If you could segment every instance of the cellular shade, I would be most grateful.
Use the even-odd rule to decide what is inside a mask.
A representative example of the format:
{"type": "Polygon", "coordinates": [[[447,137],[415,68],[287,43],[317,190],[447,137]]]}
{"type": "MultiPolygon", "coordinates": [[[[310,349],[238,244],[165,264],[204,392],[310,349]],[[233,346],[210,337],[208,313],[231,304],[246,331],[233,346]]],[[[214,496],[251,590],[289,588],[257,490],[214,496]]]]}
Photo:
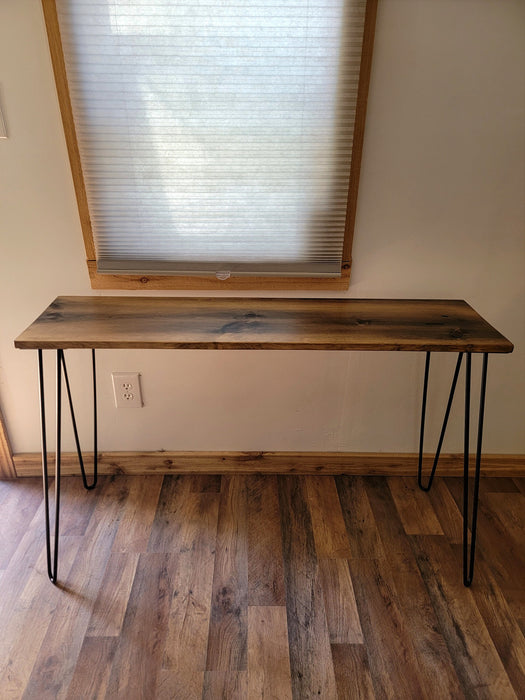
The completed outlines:
{"type": "Polygon", "coordinates": [[[340,275],[366,0],[56,0],[69,87],[100,272],[129,272],[333,276],[340,275]]]}

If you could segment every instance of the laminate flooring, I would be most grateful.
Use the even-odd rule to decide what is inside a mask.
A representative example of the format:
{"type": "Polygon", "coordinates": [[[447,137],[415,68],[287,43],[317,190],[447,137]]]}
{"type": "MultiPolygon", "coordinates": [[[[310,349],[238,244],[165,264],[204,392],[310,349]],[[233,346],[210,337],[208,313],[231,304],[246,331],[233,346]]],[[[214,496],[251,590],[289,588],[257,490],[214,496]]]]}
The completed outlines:
{"type": "Polygon", "coordinates": [[[95,492],[85,492],[78,477],[63,478],[59,576],[58,587],[47,579],[41,486],[38,478],[0,482],[0,699],[42,700],[59,698],[186,699],[274,698],[280,700],[382,698],[410,699],[483,698],[498,700],[525,697],[525,479],[487,478],[481,482],[476,569],[472,588],[463,588],[461,568],[461,480],[438,477],[429,495],[418,490],[415,478],[328,476],[153,476],[102,476],[95,492]]]}

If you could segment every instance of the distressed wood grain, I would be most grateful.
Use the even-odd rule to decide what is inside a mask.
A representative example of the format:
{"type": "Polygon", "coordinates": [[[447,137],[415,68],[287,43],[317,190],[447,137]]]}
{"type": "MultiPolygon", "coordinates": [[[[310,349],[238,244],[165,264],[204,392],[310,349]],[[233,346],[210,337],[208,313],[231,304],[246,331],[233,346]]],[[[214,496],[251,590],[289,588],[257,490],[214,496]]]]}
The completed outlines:
{"type": "Polygon", "coordinates": [[[162,663],[162,658],[167,629],[166,622],[172,595],[173,576],[177,561],[176,555],[161,553],[140,553],[136,573],[130,594],[118,647],[116,651],[108,686],[107,697],[154,697],[157,679],[162,663]]]}
{"type": "Polygon", "coordinates": [[[292,691],[290,665],[288,650],[288,638],[286,608],[282,606],[249,606],[248,613],[248,697],[257,698],[279,698],[279,700],[292,700],[292,691]]]}
{"type": "Polygon", "coordinates": [[[325,605],[325,609],[330,639],[331,644],[363,644],[363,635],[356,603],[354,590],[347,560],[339,559],[325,559],[319,559],[319,570],[325,605]]]}
{"type": "Polygon", "coordinates": [[[350,559],[368,558],[373,559],[384,559],[385,554],[379,533],[365,487],[365,480],[360,477],[351,477],[342,476],[334,478],[336,484],[348,535],[351,553],[350,559]]]}
{"type": "Polygon", "coordinates": [[[417,534],[443,534],[441,526],[432,507],[432,504],[424,492],[420,490],[415,480],[408,477],[404,477],[399,479],[393,479],[388,483],[397,509],[406,534],[410,535],[417,534]]]}
{"type": "Polygon", "coordinates": [[[248,604],[258,606],[285,605],[285,587],[283,566],[282,539],[277,482],[277,477],[254,475],[247,478],[248,532],[248,604]]]}
{"type": "Polygon", "coordinates": [[[66,700],[77,700],[82,697],[88,698],[102,698],[106,697],[112,666],[119,640],[115,637],[86,637],[81,649],[73,678],[67,692],[66,700]]]}
{"type": "Polygon", "coordinates": [[[376,697],[381,698],[405,697],[410,698],[427,698],[424,680],[420,670],[408,623],[398,602],[396,590],[389,565],[386,561],[369,559],[354,559],[349,562],[363,634],[368,651],[368,656],[376,697]],[[389,639],[389,644],[383,644],[385,639],[389,639]]]}
{"type": "Polygon", "coordinates": [[[222,478],[213,576],[212,599],[206,665],[206,671],[245,671],[247,662],[247,599],[248,577],[247,532],[247,491],[246,480],[239,476],[222,478]]]}
{"type": "Polygon", "coordinates": [[[91,348],[201,349],[320,350],[511,352],[514,346],[464,301],[448,300],[291,299],[227,298],[78,296],[74,297],[57,297],[51,304],[14,342],[18,349],[91,348]]]}
{"type": "Polygon", "coordinates": [[[329,633],[317,560],[304,478],[279,477],[279,491],[283,538],[283,546],[287,595],[287,612],[293,699],[308,697],[336,697],[336,687],[333,663],[331,656],[329,633]]]}
{"type": "Polygon", "coordinates": [[[319,558],[351,558],[351,554],[349,541],[336,486],[332,480],[327,480],[322,476],[311,476],[306,483],[316,551],[319,558]]]}
{"type": "Polygon", "coordinates": [[[412,540],[418,563],[426,583],[442,634],[450,650],[452,661],[466,694],[469,688],[475,691],[477,697],[488,700],[496,697],[503,699],[516,699],[516,695],[482,617],[475,603],[471,590],[464,587],[458,576],[451,576],[452,572],[457,570],[460,557],[459,547],[448,543],[442,538],[434,536],[414,536],[412,540]],[[476,630],[476,634],[464,634],[467,629],[476,630]]]}
{"type": "MultiPolygon", "coordinates": [[[[330,475],[347,474],[353,476],[413,476],[417,469],[417,455],[413,453],[304,452],[248,451],[207,452],[199,451],[154,451],[150,452],[99,452],[99,475],[165,475],[190,474],[198,478],[218,478],[227,473],[248,474],[291,474],[330,475]]],[[[500,478],[507,476],[518,477],[525,474],[525,455],[505,455],[483,454],[483,475],[500,478]]],[[[13,456],[18,476],[24,477],[41,476],[41,455],[37,453],[20,453],[13,456]]],[[[463,454],[441,454],[438,474],[442,476],[461,476],[463,472],[463,454]]],[[[62,458],[62,476],[78,476],[78,459],[76,453],[63,453],[62,458]]],[[[84,455],[90,465],[93,456],[88,453],[84,455]]],[[[220,483],[215,482],[214,490],[220,489],[220,483]]],[[[53,454],[49,458],[52,465],[53,454]]]]}
{"type": "MultiPolygon", "coordinates": [[[[155,698],[313,698],[482,698],[523,698],[525,666],[525,595],[521,574],[525,537],[525,493],[520,480],[482,479],[476,578],[469,590],[462,585],[461,552],[456,525],[435,535],[408,535],[393,496],[392,477],[316,477],[310,485],[308,476],[268,477],[257,475],[203,479],[180,475],[164,477],[161,490],[155,478],[118,476],[102,477],[95,494],[85,492],[79,479],[64,479],[63,494],[70,534],[63,537],[59,567],[63,586],[51,586],[46,574],[42,500],[38,505],[33,482],[0,481],[0,509],[14,516],[11,541],[8,520],[3,523],[9,549],[0,572],[0,697],[12,698],[150,697],[155,698]],[[322,515],[324,553],[340,552],[340,518],[344,520],[349,546],[348,557],[320,556],[313,525],[326,508],[333,508],[335,492],[341,509],[337,518],[322,515]],[[264,586],[252,586],[249,569],[264,586]],[[277,565],[271,563],[271,547],[276,547],[277,565]],[[74,509],[80,513],[79,527],[74,528],[74,509]]],[[[425,494],[439,521],[460,510],[461,480],[436,478],[431,494],[425,494]]]]}
{"type": "MultiPolygon", "coordinates": [[[[386,552],[391,581],[394,587],[396,604],[403,614],[404,623],[410,631],[411,642],[417,659],[418,670],[424,689],[431,689],[436,697],[448,697],[459,698],[463,697],[462,688],[454,668],[448,647],[439,629],[438,621],[424,579],[421,575],[413,549],[393,497],[392,481],[383,479],[373,478],[366,481],[366,490],[386,552]]],[[[436,480],[432,488],[436,488],[440,484],[440,480],[436,480]]],[[[434,519],[432,515],[430,530],[434,525],[434,519]]],[[[402,482],[398,488],[405,488],[402,482]]]]}
{"type": "Polygon", "coordinates": [[[337,683],[338,700],[374,700],[375,696],[369,665],[366,646],[357,644],[332,644],[332,655],[337,683]]]}

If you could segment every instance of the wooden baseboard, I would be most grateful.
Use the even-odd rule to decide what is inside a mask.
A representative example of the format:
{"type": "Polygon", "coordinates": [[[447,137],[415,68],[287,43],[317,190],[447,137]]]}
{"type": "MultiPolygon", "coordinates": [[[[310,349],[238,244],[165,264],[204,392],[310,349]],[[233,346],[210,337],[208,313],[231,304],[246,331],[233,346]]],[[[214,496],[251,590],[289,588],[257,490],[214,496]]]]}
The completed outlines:
{"type": "Polygon", "coordinates": [[[16,477],[16,472],[12,457],[12,452],[7,432],[1,410],[0,411],[0,479],[7,479],[16,477]]]}
{"type": "MultiPolygon", "coordinates": [[[[99,454],[99,473],[104,474],[123,474],[134,475],[196,473],[215,474],[235,473],[294,474],[407,475],[415,475],[417,468],[417,455],[412,453],[297,452],[108,452],[99,454]]],[[[525,477],[525,455],[495,454],[485,454],[482,461],[482,474],[488,476],[525,477]]],[[[23,453],[12,456],[17,477],[41,475],[41,458],[39,453],[23,453]]],[[[457,476],[462,474],[464,457],[460,454],[443,454],[440,459],[438,475],[457,476]]],[[[65,453],[62,459],[62,475],[78,475],[79,471],[76,453],[65,453]]],[[[91,467],[93,455],[85,454],[87,469],[91,467]]],[[[431,465],[433,456],[428,454],[425,458],[426,469],[431,465]]],[[[54,464],[54,457],[50,454],[50,465],[54,464]]]]}

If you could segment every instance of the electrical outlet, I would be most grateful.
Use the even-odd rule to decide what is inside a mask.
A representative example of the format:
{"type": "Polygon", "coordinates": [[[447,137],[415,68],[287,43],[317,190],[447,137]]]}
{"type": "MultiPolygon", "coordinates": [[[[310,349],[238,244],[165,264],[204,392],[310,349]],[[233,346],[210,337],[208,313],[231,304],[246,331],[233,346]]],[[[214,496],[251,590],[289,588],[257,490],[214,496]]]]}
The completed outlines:
{"type": "Polygon", "coordinates": [[[127,407],[138,408],[143,406],[140,384],[139,373],[119,372],[113,372],[112,376],[115,404],[116,408],[127,407]]]}

